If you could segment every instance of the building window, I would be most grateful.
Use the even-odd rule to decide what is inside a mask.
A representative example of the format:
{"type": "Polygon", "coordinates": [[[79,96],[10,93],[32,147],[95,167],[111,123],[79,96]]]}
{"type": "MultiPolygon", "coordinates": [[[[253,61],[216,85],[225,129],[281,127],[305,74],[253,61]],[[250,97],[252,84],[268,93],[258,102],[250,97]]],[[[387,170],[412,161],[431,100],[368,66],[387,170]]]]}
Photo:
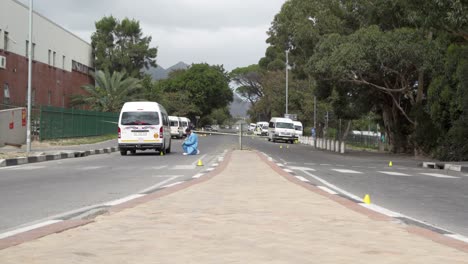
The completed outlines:
{"type": "Polygon", "coordinates": [[[65,67],[65,55],[63,55],[62,60],[62,68],[64,71],[65,67]]]}
{"type": "Polygon", "coordinates": [[[3,104],[8,105],[10,104],[10,95],[9,86],[6,82],[4,85],[4,92],[3,90],[4,95],[3,104]]]}
{"type": "Polygon", "coordinates": [[[25,52],[27,59],[29,56],[29,42],[30,41],[26,40],[26,52],[25,52]]]}
{"type": "Polygon", "coordinates": [[[36,43],[33,42],[32,47],[32,58],[34,61],[35,57],[35,51],[36,43]]]}
{"type": "Polygon", "coordinates": [[[50,107],[51,103],[52,93],[49,89],[48,94],[48,104],[50,107]]]}
{"type": "Polygon", "coordinates": [[[54,50],[53,55],[53,65],[55,68],[56,64],[56,53],[54,50]]]}
{"type": "Polygon", "coordinates": [[[5,31],[4,34],[4,50],[7,51],[8,49],[9,33],[5,31]]]}
{"type": "Polygon", "coordinates": [[[51,52],[52,52],[49,48],[48,53],[48,65],[51,65],[51,52]]]}

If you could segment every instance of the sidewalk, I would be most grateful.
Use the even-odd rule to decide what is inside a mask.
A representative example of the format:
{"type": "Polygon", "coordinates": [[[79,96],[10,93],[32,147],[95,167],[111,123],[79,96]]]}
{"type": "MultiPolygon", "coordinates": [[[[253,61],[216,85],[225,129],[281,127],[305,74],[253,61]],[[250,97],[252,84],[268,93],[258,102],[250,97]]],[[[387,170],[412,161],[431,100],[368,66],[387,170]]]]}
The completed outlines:
{"type": "Polygon", "coordinates": [[[338,203],[313,186],[305,187],[293,177],[287,176],[263,157],[254,152],[244,151],[235,151],[225,159],[226,168],[213,177],[209,176],[192,181],[189,188],[174,187],[174,192],[131,208],[115,213],[98,217],[93,223],[15,246],[0,251],[0,263],[155,263],[374,263],[468,263],[468,251],[459,250],[433,241],[423,236],[408,231],[411,229],[386,218],[360,212],[345,203],[338,203]]]}

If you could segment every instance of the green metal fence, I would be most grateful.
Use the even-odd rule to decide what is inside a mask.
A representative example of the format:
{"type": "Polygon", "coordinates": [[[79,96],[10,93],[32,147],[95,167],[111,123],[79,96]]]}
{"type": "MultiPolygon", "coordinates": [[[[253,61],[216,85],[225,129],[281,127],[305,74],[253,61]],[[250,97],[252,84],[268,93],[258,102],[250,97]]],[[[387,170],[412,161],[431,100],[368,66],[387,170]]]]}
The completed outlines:
{"type": "Polygon", "coordinates": [[[39,136],[40,140],[80,137],[94,136],[117,133],[117,126],[119,115],[118,113],[111,113],[90,111],[52,107],[41,107],[40,114],[40,123],[39,136]]]}

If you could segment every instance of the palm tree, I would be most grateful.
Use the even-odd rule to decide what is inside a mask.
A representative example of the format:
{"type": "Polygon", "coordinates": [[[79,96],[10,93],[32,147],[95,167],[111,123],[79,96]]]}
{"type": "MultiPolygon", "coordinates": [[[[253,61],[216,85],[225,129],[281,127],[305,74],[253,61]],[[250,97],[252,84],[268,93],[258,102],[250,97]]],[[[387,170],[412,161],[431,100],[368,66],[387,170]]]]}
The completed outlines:
{"type": "Polygon", "coordinates": [[[129,101],[135,98],[138,92],[141,87],[140,80],[130,77],[126,77],[126,73],[123,73],[115,71],[111,75],[109,71],[100,71],[91,75],[95,80],[96,85],[88,84],[80,87],[88,93],[85,95],[74,95],[72,98],[72,105],[86,105],[90,106],[92,110],[106,112],[119,112],[124,102],[129,101]]]}

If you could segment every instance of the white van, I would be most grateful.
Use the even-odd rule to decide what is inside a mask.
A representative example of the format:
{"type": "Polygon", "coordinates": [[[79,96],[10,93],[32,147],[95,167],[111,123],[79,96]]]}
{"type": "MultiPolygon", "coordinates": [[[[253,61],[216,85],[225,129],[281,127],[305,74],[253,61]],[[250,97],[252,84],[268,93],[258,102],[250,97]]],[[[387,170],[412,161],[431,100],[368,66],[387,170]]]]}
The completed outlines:
{"type": "Polygon", "coordinates": [[[293,121],[293,123],[295,128],[295,132],[296,138],[300,138],[299,137],[303,136],[303,126],[301,122],[299,121],[293,121]]]}
{"type": "Polygon", "coordinates": [[[180,126],[182,127],[182,132],[184,136],[186,136],[186,132],[185,132],[187,128],[189,128],[191,121],[186,117],[180,117],[180,122],[181,122],[180,126]]]}
{"type": "Polygon", "coordinates": [[[118,124],[118,145],[121,155],[126,155],[128,150],[134,155],[138,149],[139,150],[153,149],[163,153],[170,153],[171,149],[171,139],[168,115],[164,107],[156,102],[126,102],[123,106],[120,113],[118,124]]]}
{"type": "Polygon", "coordinates": [[[169,120],[170,126],[171,137],[180,138],[182,138],[183,134],[182,126],[181,125],[180,118],[176,116],[169,116],[169,120]]]}
{"type": "Polygon", "coordinates": [[[270,120],[269,125],[268,132],[269,134],[268,141],[272,141],[274,142],[277,140],[282,140],[288,142],[292,144],[296,138],[295,134],[295,130],[293,121],[291,119],[287,118],[286,118],[275,117],[270,120]]]}
{"type": "Polygon", "coordinates": [[[256,123],[256,127],[254,133],[254,134],[260,136],[267,136],[268,134],[268,122],[258,122],[256,123]]]}

